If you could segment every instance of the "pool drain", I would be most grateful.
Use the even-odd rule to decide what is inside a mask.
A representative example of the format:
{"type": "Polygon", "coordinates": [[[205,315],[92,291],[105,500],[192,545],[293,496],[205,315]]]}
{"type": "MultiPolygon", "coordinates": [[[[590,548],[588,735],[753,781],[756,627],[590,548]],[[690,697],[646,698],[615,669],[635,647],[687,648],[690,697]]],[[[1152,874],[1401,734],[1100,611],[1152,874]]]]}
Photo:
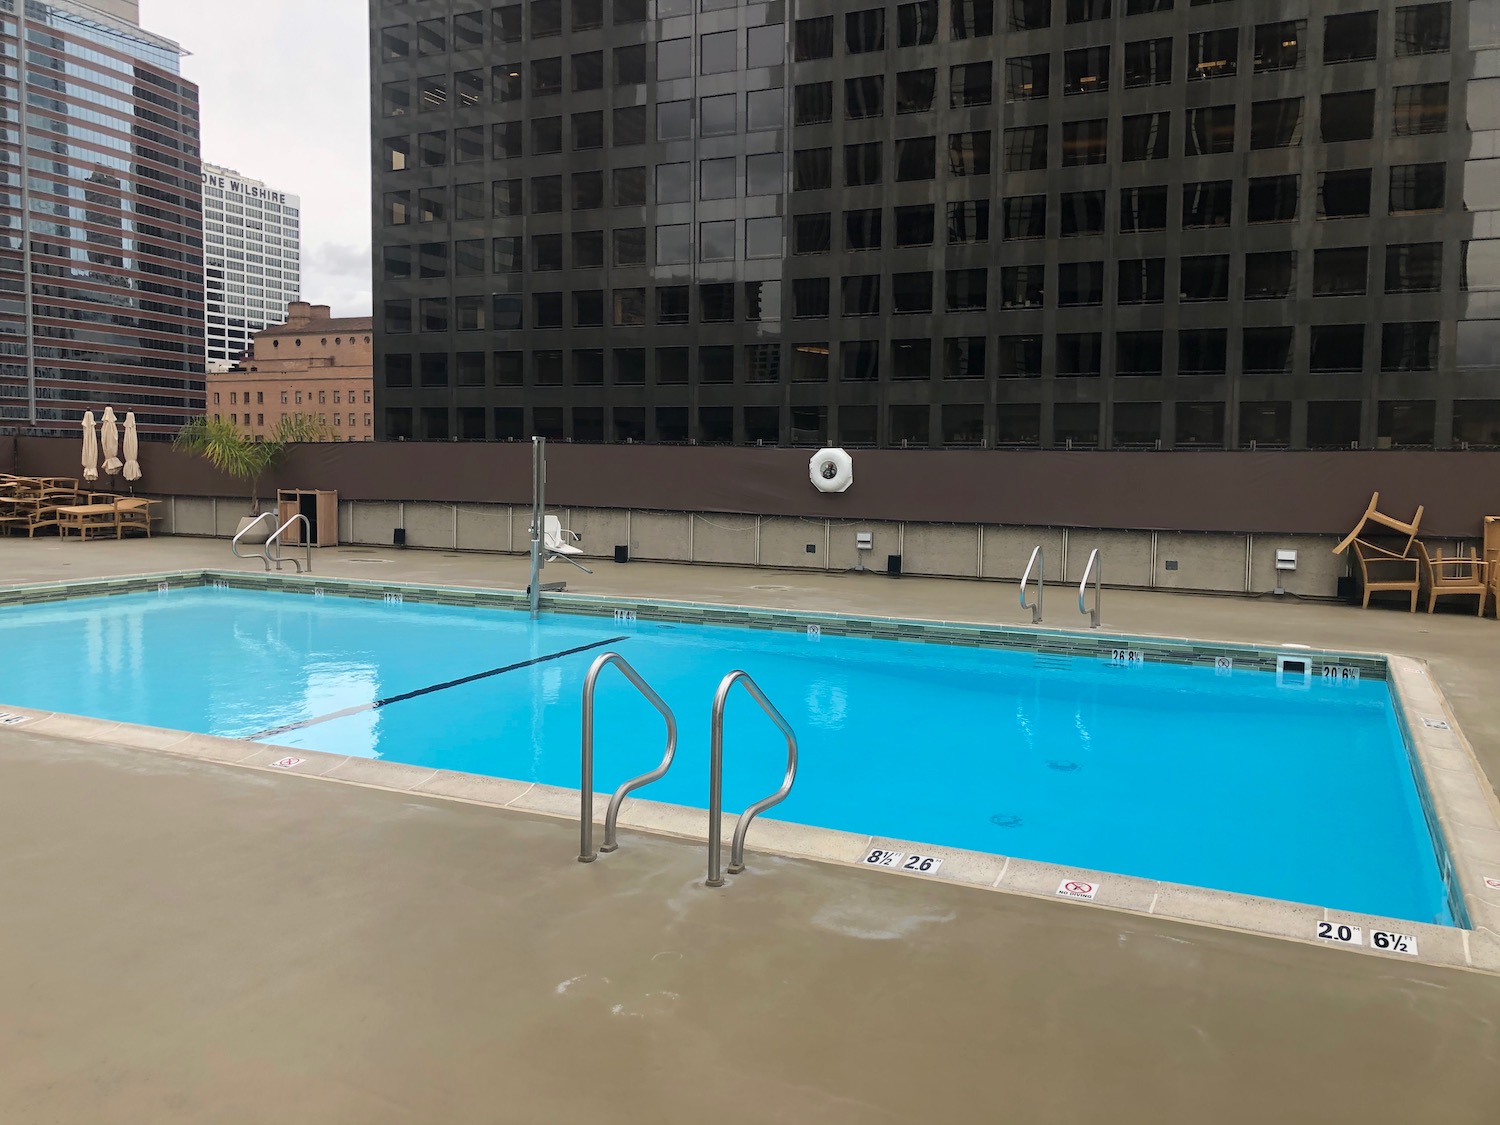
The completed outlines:
{"type": "Polygon", "coordinates": [[[1005,828],[1013,828],[1020,827],[1023,823],[1023,818],[1019,816],[1011,814],[995,814],[989,818],[990,822],[998,827],[1005,828]]]}
{"type": "Polygon", "coordinates": [[[1073,772],[1080,768],[1079,763],[1069,760],[1054,759],[1046,761],[1046,765],[1053,770],[1063,772],[1073,772]]]}

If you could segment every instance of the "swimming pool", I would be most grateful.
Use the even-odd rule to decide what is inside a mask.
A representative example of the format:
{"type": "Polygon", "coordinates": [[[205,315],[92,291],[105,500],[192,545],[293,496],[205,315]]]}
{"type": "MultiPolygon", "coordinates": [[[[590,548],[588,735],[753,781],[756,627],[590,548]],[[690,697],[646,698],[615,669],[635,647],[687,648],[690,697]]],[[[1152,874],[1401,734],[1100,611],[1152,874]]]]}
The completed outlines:
{"type": "MultiPolygon", "coordinates": [[[[1029,651],[562,614],[530,618],[513,611],[201,587],[0,608],[0,651],[10,655],[0,703],[577,788],[581,683],[593,659],[607,650],[622,653],[674,708],[682,731],[678,759],[666,777],[637,795],[700,808],[706,804],[709,712],[715,686],[734,667],[749,671],[798,731],[802,761],[796,788],[773,815],[783,820],[1426,922],[1455,923],[1444,855],[1427,818],[1387,684],[1379,679],[1288,678],[1209,662],[1194,666],[1141,663],[1126,649],[1108,659],[1045,656],[1029,651]]],[[[622,679],[607,673],[599,692],[596,788],[604,792],[657,763],[662,739],[660,718],[622,679]]],[[[728,708],[725,808],[741,808],[776,788],[785,761],[776,731],[751,701],[737,695],[728,708]]]]}

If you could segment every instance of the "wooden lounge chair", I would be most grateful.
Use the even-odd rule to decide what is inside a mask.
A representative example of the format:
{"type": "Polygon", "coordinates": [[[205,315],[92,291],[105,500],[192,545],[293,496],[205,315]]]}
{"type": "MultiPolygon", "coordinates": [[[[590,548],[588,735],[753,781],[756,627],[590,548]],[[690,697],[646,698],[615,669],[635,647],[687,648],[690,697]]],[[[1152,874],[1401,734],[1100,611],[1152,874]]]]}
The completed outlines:
{"type": "Polygon", "coordinates": [[[1367,542],[1373,537],[1394,533],[1407,536],[1405,546],[1394,556],[1402,558],[1412,557],[1412,545],[1416,538],[1424,510],[1424,506],[1419,506],[1410,522],[1401,521],[1378,511],[1379,491],[1373,493],[1367,509],[1348,536],[1332,549],[1334,554],[1341,554],[1358,540],[1367,542]],[[1373,524],[1388,531],[1373,530],[1367,533],[1367,527],[1373,524]]]}
{"type": "Polygon", "coordinates": [[[1478,596],[1478,616],[1483,616],[1490,588],[1486,580],[1487,566],[1472,549],[1467,557],[1457,556],[1429,555],[1425,545],[1419,539],[1415,544],[1428,589],[1428,613],[1434,613],[1437,598],[1456,595],[1478,596]]]}
{"type": "Polygon", "coordinates": [[[1381,592],[1407,592],[1410,597],[1410,612],[1415,612],[1421,585],[1420,562],[1416,556],[1397,554],[1356,538],[1352,544],[1360,570],[1363,589],[1363,607],[1368,608],[1371,594],[1381,592]]]}

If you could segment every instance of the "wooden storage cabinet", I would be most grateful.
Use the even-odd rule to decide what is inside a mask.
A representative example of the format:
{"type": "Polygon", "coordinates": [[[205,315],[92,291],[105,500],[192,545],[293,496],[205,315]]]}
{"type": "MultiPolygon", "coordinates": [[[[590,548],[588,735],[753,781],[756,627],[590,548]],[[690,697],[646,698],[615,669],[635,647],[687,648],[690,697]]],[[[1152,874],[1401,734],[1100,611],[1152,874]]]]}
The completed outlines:
{"type": "MultiPolygon", "coordinates": [[[[309,519],[311,544],[316,547],[338,547],[338,495],[337,491],[289,489],[279,489],[277,494],[278,510],[278,527],[299,513],[309,519]]],[[[301,544],[303,528],[300,523],[288,529],[281,539],[286,544],[301,544]]]]}

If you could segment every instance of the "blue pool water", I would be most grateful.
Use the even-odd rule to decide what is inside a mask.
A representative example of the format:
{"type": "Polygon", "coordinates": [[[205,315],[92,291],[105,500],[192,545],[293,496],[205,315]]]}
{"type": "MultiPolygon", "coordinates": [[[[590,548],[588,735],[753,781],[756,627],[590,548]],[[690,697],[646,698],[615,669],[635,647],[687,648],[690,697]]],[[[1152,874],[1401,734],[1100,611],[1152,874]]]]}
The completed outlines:
{"type": "MultiPolygon", "coordinates": [[[[0,609],[0,704],[31,707],[572,787],[578,786],[581,686],[592,660],[611,649],[622,653],[672,705],[682,730],[678,759],[667,776],[638,795],[702,808],[706,804],[709,719],[715,686],[734,667],[748,670],[797,729],[802,765],[793,794],[771,814],[781,819],[1422,921],[1452,924],[1448,900],[1387,687],[1377,680],[1286,689],[1270,674],[1160,665],[1123,668],[1079,657],[1068,671],[1038,670],[1030,653],[766,631],[550,615],[533,625],[524,613],[190,587],[183,590],[0,609]],[[263,733],[499,668],[509,671],[269,735],[263,733]]],[[[596,788],[604,792],[655,765],[663,748],[661,719],[611,670],[600,680],[596,788]]],[[[728,706],[725,807],[737,810],[775,789],[784,768],[784,743],[752,701],[737,692],[728,706]]]]}

